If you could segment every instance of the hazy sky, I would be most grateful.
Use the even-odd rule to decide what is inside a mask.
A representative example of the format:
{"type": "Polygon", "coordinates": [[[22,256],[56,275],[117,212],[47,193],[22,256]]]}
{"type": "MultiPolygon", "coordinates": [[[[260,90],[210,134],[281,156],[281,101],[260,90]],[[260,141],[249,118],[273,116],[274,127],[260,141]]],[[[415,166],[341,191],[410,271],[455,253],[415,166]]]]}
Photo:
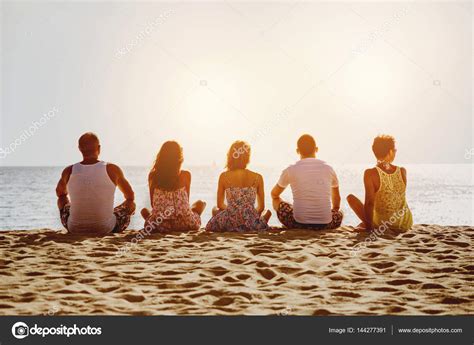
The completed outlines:
{"type": "Polygon", "coordinates": [[[22,2],[1,2],[1,142],[0,165],[66,165],[78,160],[77,139],[82,132],[94,130],[102,139],[103,159],[125,165],[149,165],[163,141],[176,138],[183,146],[187,164],[223,164],[228,146],[236,139],[247,139],[253,147],[253,163],[280,166],[295,160],[295,140],[305,132],[315,135],[320,149],[320,157],[331,162],[372,163],[371,140],[379,133],[393,134],[398,140],[398,162],[403,163],[472,163],[464,156],[473,148],[472,93],[472,32],[473,8],[470,2],[433,3],[429,2],[368,3],[356,2],[269,3],[243,2],[176,3],[92,2],[22,2]]]}

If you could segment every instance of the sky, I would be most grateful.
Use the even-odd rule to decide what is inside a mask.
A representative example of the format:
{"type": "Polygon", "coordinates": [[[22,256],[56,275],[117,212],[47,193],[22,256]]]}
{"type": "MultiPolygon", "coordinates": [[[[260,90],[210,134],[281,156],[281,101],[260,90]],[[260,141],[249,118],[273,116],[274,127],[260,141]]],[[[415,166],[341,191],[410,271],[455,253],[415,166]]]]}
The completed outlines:
{"type": "Polygon", "coordinates": [[[472,109],[472,33],[473,10],[471,2],[366,2],[142,2],[15,2],[1,1],[1,68],[0,165],[63,166],[80,160],[76,139],[85,131],[94,131],[102,140],[102,159],[123,165],[150,165],[163,141],[177,139],[184,148],[185,162],[190,165],[223,165],[227,149],[234,140],[247,140],[252,148],[252,163],[279,167],[297,159],[295,149],[297,137],[306,132],[314,135],[319,147],[319,157],[333,163],[374,163],[370,145],[376,134],[385,133],[396,136],[399,163],[471,163],[474,156],[472,109]]]}

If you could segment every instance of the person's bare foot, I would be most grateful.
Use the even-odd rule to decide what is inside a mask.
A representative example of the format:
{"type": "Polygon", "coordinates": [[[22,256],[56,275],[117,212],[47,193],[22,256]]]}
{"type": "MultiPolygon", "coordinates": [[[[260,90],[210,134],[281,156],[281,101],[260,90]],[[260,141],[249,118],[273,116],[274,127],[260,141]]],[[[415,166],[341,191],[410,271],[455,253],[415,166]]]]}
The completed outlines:
{"type": "Polygon", "coordinates": [[[215,206],[216,207],[213,207],[212,211],[212,215],[213,217],[217,215],[220,211],[220,209],[215,206]]]}
{"type": "Polygon", "coordinates": [[[365,232],[367,230],[366,227],[365,223],[362,222],[358,225],[356,225],[358,226],[354,228],[354,231],[359,232],[365,232]]]}
{"type": "Polygon", "coordinates": [[[141,216],[146,220],[148,219],[151,214],[149,210],[147,208],[143,208],[140,213],[141,213],[141,216]]]}
{"type": "Polygon", "coordinates": [[[262,215],[264,216],[262,216],[264,220],[268,223],[270,218],[271,218],[272,212],[270,210],[266,210],[266,212],[262,215]]]}
{"type": "Polygon", "coordinates": [[[200,215],[202,214],[207,204],[203,201],[202,200],[198,200],[193,204],[191,208],[192,210],[200,215]]]}

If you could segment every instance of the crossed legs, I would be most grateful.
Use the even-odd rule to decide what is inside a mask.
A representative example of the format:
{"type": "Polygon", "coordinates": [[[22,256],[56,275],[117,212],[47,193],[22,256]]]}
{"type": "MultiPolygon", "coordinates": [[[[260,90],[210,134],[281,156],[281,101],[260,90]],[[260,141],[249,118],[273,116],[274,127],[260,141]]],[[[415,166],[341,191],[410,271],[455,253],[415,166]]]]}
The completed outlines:
{"type": "Polygon", "coordinates": [[[330,223],[326,224],[302,224],[297,222],[294,218],[293,211],[293,207],[291,204],[284,201],[280,198],[273,199],[273,206],[277,212],[277,216],[279,220],[286,228],[290,229],[294,228],[305,229],[336,229],[341,225],[343,217],[343,213],[339,210],[332,210],[332,219],[330,223]]]}
{"type": "MultiPolygon", "coordinates": [[[[111,233],[116,233],[124,231],[128,226],[130,224],[131,218],[135,211],[135,209],[128,206],[124,204],[121,204],[114,208],[114,214],[116,218],[116,224],[111,233]]],[[[58,202],[58,206],[63,206],[60,209],[60,217],[62,225],[68,230],[68,221],[70,214],[70,206],[69,202],[63,205],[58,202]]]]}
{"type": "MultiPolygon", "coordinates": [[[[271,217],[272,213],[270,210],[266,210],[261,216],[264,221],[268,224],[269,220],[271,217]]],[[[212,208],[212,217],[216,216],[220,211],[223,211],[216,206],[212,208]]]]}
{"type": "MultiPolygon", "coordinates": [[[[196,213],[200,216],[203,212],[206,206],[206,202],[205,202],[201,200],[197,200],[196,202],[191,205],[191,210],[195,213],[196,213]]],[[[146,220],[150,217],[151,213],[151,210],[147,208],[143,208],[140,213],[141,213],[142,217],[146,220]]]]}

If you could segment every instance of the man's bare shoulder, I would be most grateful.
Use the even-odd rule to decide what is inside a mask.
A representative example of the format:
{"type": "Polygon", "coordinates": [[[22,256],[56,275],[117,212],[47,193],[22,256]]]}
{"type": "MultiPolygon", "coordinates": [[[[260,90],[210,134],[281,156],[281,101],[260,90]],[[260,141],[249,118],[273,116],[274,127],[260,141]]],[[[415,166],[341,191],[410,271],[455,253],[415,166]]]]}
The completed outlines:
{"type": "Polygon", "coordinates": [[[108,175],[113,182],[116,183],[119,178],[119,177],[123,176],[123,174],[122,170],[118,165],[111,163],[107,163],[106,167],[108,175]]]}
{"type": "Polygon", "coordinates": [[[62,177],[69,177],[72,173],[73,165],[69,165],[71,166],[68,166],[64,169],[62,173],[62,177]]]}
{"type": "Polygon", "coordinates": [[[113,172],[117,173],[122,172],[122,170],[118,165],[111,163],[107,163],[107,170],[113,172]]]}

